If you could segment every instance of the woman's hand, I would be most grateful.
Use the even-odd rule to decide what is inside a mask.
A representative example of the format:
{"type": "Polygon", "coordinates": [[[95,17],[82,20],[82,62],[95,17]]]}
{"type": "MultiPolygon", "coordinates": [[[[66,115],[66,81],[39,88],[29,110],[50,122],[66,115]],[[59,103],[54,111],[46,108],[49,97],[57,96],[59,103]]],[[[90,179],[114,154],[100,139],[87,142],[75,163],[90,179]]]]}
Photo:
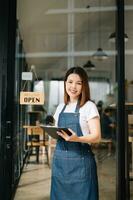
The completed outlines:
{"type": "Polygon", "coordinates": [[[65,141],[76,142],[78,141],[78,137],[75,132],[71,129],[68,130],[73,134],[70,136],[66,133],[66,132],[62,130],[61,132],[57,131],[57,134],[62,137],[65,141]]]}

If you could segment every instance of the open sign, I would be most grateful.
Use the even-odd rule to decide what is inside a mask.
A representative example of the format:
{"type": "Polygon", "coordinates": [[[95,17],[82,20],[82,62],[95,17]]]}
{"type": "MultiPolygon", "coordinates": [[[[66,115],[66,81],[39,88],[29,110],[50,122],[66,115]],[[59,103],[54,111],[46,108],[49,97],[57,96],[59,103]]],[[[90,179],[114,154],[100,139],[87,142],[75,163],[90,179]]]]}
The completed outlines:
{"type": "Polygon", "coordinates": [[[20,92],[20,104],[27,105],[43,105],[44,103],[44,93],[42,92],[20,92]]]}

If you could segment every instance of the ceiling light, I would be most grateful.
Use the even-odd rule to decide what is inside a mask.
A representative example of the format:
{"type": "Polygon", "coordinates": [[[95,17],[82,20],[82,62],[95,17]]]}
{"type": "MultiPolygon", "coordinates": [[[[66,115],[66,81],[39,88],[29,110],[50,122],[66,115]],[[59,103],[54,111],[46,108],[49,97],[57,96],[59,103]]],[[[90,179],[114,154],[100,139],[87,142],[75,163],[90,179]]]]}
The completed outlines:
{"type": "MultiPolygon", "coordinates": [[[[115,42],[116,40],[116,33],[114,32],[110,34],[109,39],[110,42],[115,42]]],[[[124,34],[124,41],[127,42],[128,40],[128,36],[125,32],[124,34]]]]}
{"type": "Polygon", "coordinates": [[[90,8],[90,5],[87,5],[86,8],[90,8]]]}
{"type": "Polygon", "coordinates": [[[93,70],[95,69],[95,66],[89,59],[86,64],[83,65],[83,67],[88,69],[93,70]]]}
{"type": "Polygon", "coordinates": [[[102,48],[98,48],[96,52],[92,55],[94,59],[101,60],[107,59],[108,57],[108,55],[104,52],[102,48]]]}

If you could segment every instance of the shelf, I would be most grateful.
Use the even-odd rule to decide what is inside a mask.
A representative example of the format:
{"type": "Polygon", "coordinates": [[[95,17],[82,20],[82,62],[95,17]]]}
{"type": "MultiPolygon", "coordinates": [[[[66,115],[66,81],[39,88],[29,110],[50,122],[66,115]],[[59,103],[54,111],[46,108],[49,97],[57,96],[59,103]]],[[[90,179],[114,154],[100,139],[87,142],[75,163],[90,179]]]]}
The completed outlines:
{"type": "Polygon", "coordinates": [[[36,113],[43,113],[43,111],[28,111],[27,113],[29,114],[36,113]]]}

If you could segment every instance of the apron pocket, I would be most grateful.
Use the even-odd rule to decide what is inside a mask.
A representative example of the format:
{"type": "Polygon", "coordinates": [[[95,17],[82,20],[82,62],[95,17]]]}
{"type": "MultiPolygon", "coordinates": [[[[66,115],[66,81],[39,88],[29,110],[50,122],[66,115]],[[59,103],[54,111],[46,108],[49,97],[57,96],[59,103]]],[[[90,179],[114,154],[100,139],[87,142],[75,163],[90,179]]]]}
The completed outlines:
{"type": "Polygon", "coordinates": [[[83,180],[85,180],[86,176],[86,172],[85,167],[84,158],[62,158],[64,159],[55,157],[53,159],[53,163],[52,170],[53,174],[52,175],[62,179],[62,181],[65,180],[67,182],[75,182],[83,180]]]}

